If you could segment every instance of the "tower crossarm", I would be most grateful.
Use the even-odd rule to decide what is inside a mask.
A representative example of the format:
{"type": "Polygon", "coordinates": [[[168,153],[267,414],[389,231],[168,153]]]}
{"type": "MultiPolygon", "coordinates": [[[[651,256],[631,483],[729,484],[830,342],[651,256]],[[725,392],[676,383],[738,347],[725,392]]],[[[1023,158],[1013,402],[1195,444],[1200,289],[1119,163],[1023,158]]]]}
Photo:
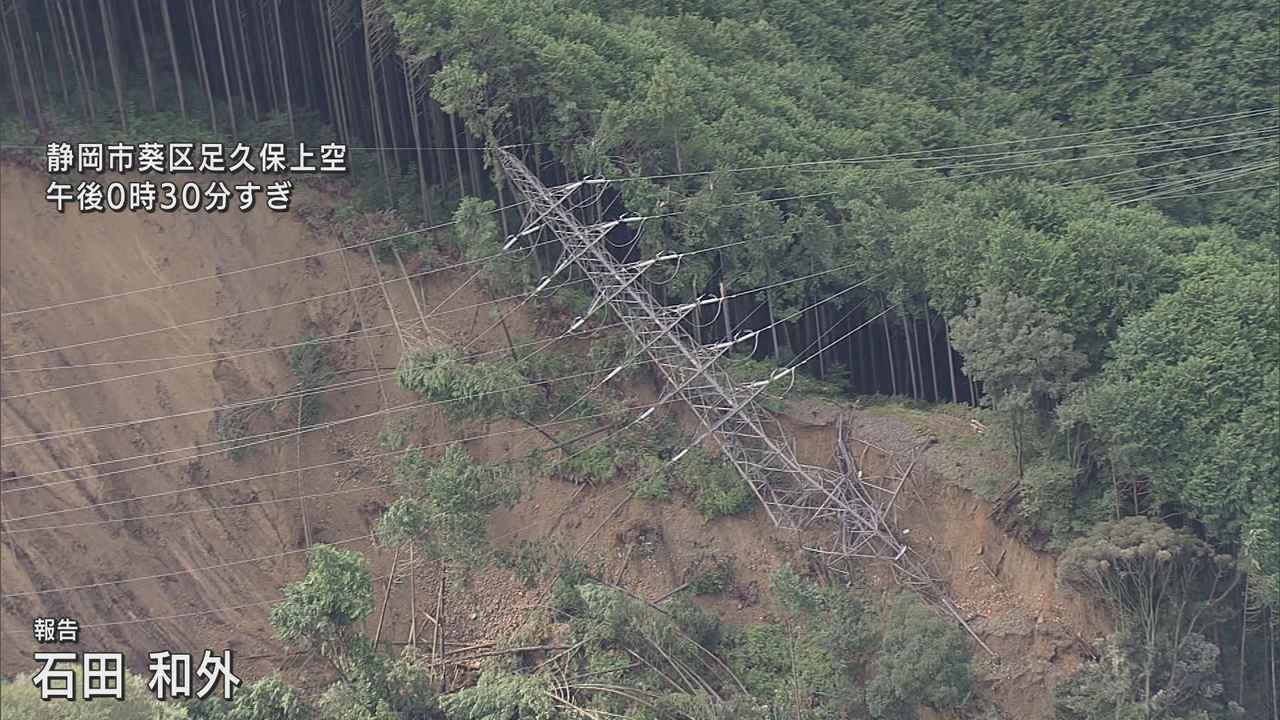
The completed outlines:
{"type": "Polygon", "coordinates": [[[704,346],[694,342],[679,322],[686,312],[660,303],[601,245],[599,227],[582,225],[565,207],[562,194],[549,191],[513,154],[498,150],[500,163],[517,191],[528,200],[531,209],[565,246],[565,257],[571,259],[592,282],[671,387],[677,391],[709,434],[713,435],[727,459],[749,483],[777,525],[797,529],[810,525],[814,513],[820,509],[840,517],[840,523],[859,536],[870,536],[869,545],[877,549],[877,556],[900,554],[900,544],[875,517],[872,507],[849,506],[852,496],[828,476],[798,462],[789,447],[767,434],[755,399],[759,393],[744,392],[716,362],[726,349],[726,345],[704,346]]]}

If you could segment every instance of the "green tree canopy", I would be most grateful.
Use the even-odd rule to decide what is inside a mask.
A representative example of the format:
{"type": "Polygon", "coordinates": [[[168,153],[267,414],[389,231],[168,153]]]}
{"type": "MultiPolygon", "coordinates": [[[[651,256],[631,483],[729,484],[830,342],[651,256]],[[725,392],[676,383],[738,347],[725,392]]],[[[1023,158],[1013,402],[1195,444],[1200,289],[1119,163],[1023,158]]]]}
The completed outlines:
{"type": "Polygon", "coordinates": [[[450,445],[442,457],[431,459],[417,451],[407,454],[402,460],[397,471],[397,483],[404,493],[382,516],[377,532],[383,542],[395,545],[415,543],[431,557],[475,565],[487,558],[487,529],[490,514],[499,507],[513,503],[519,497],[519,489],[504,469],[475,461],[461,445],[450,445]]]}
{"type": "Polygon", "coordinates": [[[532,414],[539,406],[540,393],[520,371],[515,361],[505,358],[484,361],[466,362],[457,347],[445,346],[417,352],[407,356],[398,369],[397,374],[401,387],[437,404],[441,411],[453,422],[472,420],[488,421],[532,414]]]}
{"type": "Polygon", "coordinates": [[[1277,257],[1264,249],[1255,261],[1220,245],[1204,245],[1184,260],[1183,278],[1176,291],[1162,297],[1149,311],[1133,319],[1122,331],[1103,373],[1061,410],[1063,425],[1084,424],[1100,442],[1102,455],[1120,473],[1150,483],[1153,508],[1176,509],[1208,525],[1214,537],[1229,542],[1240,542],[1258,570],[1275,578],[1280,569],[1275,517],[1280,506],[1280,337],[1280,281],[1275,272],[1277,257]]]}
{"type": "Polygon", "coordinates": [[[1026,393],[1036,398],[1054,399],[1061,396],[1073,378],[1085,365],[1085,357],[1073,349],[1074,338],[1060,329],[1062,321],[1039,308],[1034,301],[1016,294],[991,290],[982,294],[978,303],[970,303],[965,315],[951,320],[953,344],[965,357],[965,373],[984,384],[984,389],[998,404],[1004,396],[1026,393]]]}
{"type": "Polygon", "coordinates": [[[916,708],[922,704],[937,709],[955,708],[965,700],[972,686],[969,642],[960,629],[935,615],[913,598],[902,595],[890,610],[882,638],[877,671],[866,687],[867,704],[873,717],[882,720],[909,720],[916,717],[916,708]]]}
{"type": "Polygon", "coordinates": [[[307,643],[317,646],[329,657],[334,657],[348,647],[358,631],[358,627],[373,610],[371,579],[363,557],[352,551],[340,550],[327,545],[316,545],[308,552],[308,571],[303,580],[284,586],[285,600],[272,607],[271,621],[277,635],[288,644],[307,643]]]}

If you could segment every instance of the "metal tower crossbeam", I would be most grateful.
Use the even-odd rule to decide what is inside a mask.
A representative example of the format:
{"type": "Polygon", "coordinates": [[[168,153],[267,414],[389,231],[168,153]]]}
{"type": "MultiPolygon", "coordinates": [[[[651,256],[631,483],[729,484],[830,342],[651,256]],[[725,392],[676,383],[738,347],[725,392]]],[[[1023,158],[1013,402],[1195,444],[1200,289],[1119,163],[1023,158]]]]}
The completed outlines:
{"type": "Polygon", "coordinates": [[[871,505],[863,501],[848,479],[834,472],[800,463],[790,448],[765,432],[756,392],[737,386],[716,362],[733,342],[705,348],[693,341],[678,323],[687,311],[658,303],[642,285],[600,245],[601,227],[584,225],[561,205],[563,189],[558,193],[547,189],[513,154],[499,149],[499,160],[517,191],[527,199],[532,210],[565,246],[566,262],[576,262],[669,383],[686,402],[707,431],[716,439],[723,453],[748,482],[777,526],[801,530],[819,517],[836,516],[843,540],[830,551],[846,555],[846,548],[856,547],[860,555],[892,559],[900,559],[906,551],[871,505]]]}
{"type": "Polygon", "coordinates": [[[601,184],[604,180],[589,180],[552,189],[547,188],[515,155],[498,148],[498,160],[515,189],[529,201],[528,214],[554,233],[565,249],[564,259],[556,266],[553,276],[575,262],[597,289],[597,303],[607,303],[669,383],[663,402],[679,394],[698,418],[704,429],[693,445],[713,436],[725,457],[748,482],[776,527],[801,530],[821,520],[835,529],[827,547],[805,546],[837,565],[854,557],[890,560],[898,582],[912,588],[963,626],[988,653],[996,655],[969,625],[922,560],[897,538],[886,518],[914,463],[906,468],[894,489],[871,483],[848,454],[845,426],[840,426],[838,446],[839,471],[801,464],[779,430],[777,439],[764,431],[766,413],[757,405],[757,398],[770,383],[794,369],[782,370],[766,380],[737,386],[717,362],[738,340],[733,338],[709,347],[698,344],[679,323],[700,301],[677,307],[662,305],[637,280],[652,263],[619,264],[600,241],[616,223],[585,226],[565,207],[564,199],[585,184],[601,184]]]}

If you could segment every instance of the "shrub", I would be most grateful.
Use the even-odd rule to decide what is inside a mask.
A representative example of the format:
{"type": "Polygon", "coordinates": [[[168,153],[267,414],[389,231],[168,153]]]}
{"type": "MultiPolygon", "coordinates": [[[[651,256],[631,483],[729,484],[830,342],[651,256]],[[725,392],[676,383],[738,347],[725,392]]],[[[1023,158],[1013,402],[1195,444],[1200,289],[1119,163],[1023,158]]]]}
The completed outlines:
{"type": "Polygon", "coordinates": [[[745,479],[730,465],[719,461],[700,449],[693,449],[674,468],[678,485],[694,498],[695,507],[708,519],[739,514],[750,510],[755,500],[754,492],[745,479]]]}
{"type": "Polygon", "coordinates": [[[526,587],[533,589],[549,564],[548,555],[548,547],[552,541],[548,537],[535,541],[521,540],[514,549],[496,551],[495,556],[495,564],[500,568],[511,571],[526,587]]]}
{"type": "Polygon", "coordinates": [[[470,420],[490,421],[495,419],[531,415],[541,402],[539,393],[518,370],[512,360],[507,358],[479,363],[466,363],[455,347],[433,349],[412,354],[400,366],[397,373],[400,386],[430,401],[440,403],[441,409],[451,422],[470,420]]]}
{"type": "Polygon", "coordinates": [[[463,259],[470,262],[483,261],[480,267],[484,270],[483,281],[489,293],[505,296],[525,292],[537,284],[536,265],[527,254],[520,252],[502,253],[504,240],[501,236],[495,202],[469,197],[461,200],[454,215],[455,228],[454,237],[463,259]]]}
{"type": "MultiPolygon", "coordinates": [[[[88,702],[80,701],[70,702],[61,700],[45,701],[40,699],[39,692],[28,675],[18,675],[11,681],[0,678],[0,717],[17,720],[65,720],[70,717],[79,720],[181,720],[189,716],[179,704],[158,701],[148,687],[145,679],[126,670],[124,680],[124,700],[98,699],[88,702]]],[[[82,682],[77,669],[77,686],[82,682]]]]}
{"type": "Polygon", "coordinates": [[[271,609],[271,623],[278,637],[287,643],[292,644],[304,641],[327,648],[330,653],[347,644],[358,626],[373,610],[371,579],[363,557],[355,552],[336,549],[327,545],[316,545],[308,552],[309,568],[303,580],[284,586],[285,599],[271,609]]]}
{"type": "Polygon", "coordinates": [[[238,442],[251,436],[251,423],[256,416],[267,411],[269,403],[245,405],[218,411],[214,415],[215,435],[218,442],[226,445],[224,453],[228,459],[237,462],[250,453],[257,446],[251,441],[244,443],[238,442]]]}
{"type": "Polygon", "coordinates": [[[669,476],[663,469],[663,462],[656,457],[646,455],[640,459],[637,465],[637,474],[630,484],[637,498],[650,501],[669,501],[671,494],[671,484],[669,476]]]}
{"type": "Polygon", "coordinates": [[[476,462],[460,445],[451,445],[441,458],[433,462],[419,452],[409,452],[402,460],[397,471],[397,482],[405,491],[405,495],[393,503],[384,513],[378,525],[378,536],[389,544],[417,543],[431,558],[461,561],[468,565],[477,565],[488,558],[489,546],[487,532],[490,514],[500,506],[513,504],[519,498],[519,490],[503,469],[476,462]]]}
{"type": "Polygon", "coordinates": [[[412,416],[402,416],[395,420],[388,420],[379,434],[377,440],[379,447],[385,450],[392,451],[399,450],[405,447],[414,428],[414,422],[412,416]]]}
{"type": "Polygon", "coordinates": [[[1079,472],[1067,462],[1049,460],[1034,462],[1027,467],[1022,483],[1020,510],[1024,517],[1050,536],[1052,545],[1056,546],[1065,545],[1073,533],[1074,486],[1079,472]]]}
{"type": "Polygon", "coordinates": [[[724,557],[715,561],[711,567],[698,573],[689,583],[689,590],[695,595],[710,595],[723,593],[733,587],[736,575],[735,560],[731,557],[724,557]]]}
{"type": "Polygon", "coordinates": [[[308,336],[302,342],[291,349],[289,357],[289,368],[297,380],[295,402],[300,403],[300,407],[297,417],[302,425],[310,425],[317,421],[322,414],[324,405],[320,393],[315,390],[323,387],[335,377],[335,373],[329,363],[326,350],[315,338],[308,336]]]}

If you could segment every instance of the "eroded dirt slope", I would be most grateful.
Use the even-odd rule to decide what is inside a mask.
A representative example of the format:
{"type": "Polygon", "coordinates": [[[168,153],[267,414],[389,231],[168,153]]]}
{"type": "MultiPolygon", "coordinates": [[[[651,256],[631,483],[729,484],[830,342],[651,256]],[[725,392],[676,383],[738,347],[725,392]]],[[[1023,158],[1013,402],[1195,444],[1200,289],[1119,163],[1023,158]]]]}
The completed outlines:
{"type": "MultiPolygon", "coordinates": [[[[154,214],[59,214],[42,198],[46,177],[8,164],[0,175],[0,302],[6,315],[0,328],[0,352],[5,356],[0,421],[6,530],[0,564],[2,646],[0,672],[31,670],[31,619],[41,615],[71,616],[87,626],[84,647],[126,650],[135,666],[144,665],[147,650],[231,647],[246,657],[274,650],[264,618],[281,582],[297,577],[303,565],[300,552],[260,562],[243,560],[298,550],[306,539],[367,549],[365,539],[385,494],[377,489],[306,500],[306,529],[298,496],[371,485],[384,473],[386,463],[349,461],[379,451],[371,442],[385,418],[348,421],[383,409],[369,353],[384,371],[394,366],[400,353],[390,314],[367,253],[345,252],[357,291],[352,298],[341,254],[332,252],[294,263],[286,260],[336,249],[336,237],[307,228],[296,213],[154,214]],[[234,463],[217,446],[212,408],[287,391],[293,383],[286,349],[260,351],[309,337],[346,337],[325,346],[347,389],[326,393],[323,419],[337,425],[258,444],[234,463]],[[169,573],[234,562],[225,568],[121,584],[115,580],[169,573]],[[132,291],[212,275],[222,277],[149,292],[132,291]],[[114,294],[119,297],[30,312],[24,310],[114,294]],[[246,502],[266,503],[216,512],[207,508],[246,502]],[[303,466],[343,463],[295,474],[299,456],[303,466]],[[165,514],[169,516],[103,524],[104,520],[165,514]],[[365,345],[356,307],[372,331],[365,345]],[[275,263],[251,273],[235,270],[275,263]]],[[[473,308],[437,317],[442,333],[466,333],[478,319],[473,308]]],[[[259,416],[249,430],[255,435],[292,428],[288,402],[272,418],[259,416]]],[[[392,302],[403,315],[414,312],[407,284],[388,282],[392,302]]],[[[467,308],[483,298],[467,286],[442,309],[467,308]]],[[[439,273],[429,278],[441,300],[460,280],[439,273]]],[[[437,413],[418,412],[417,425],[429,438],[440,421],[437,413]]],[[[319,206],[332,200],[296,190],[295,206],[319,206]]],[[[412,400],[389,381],[384,384],[392,407],[412,400]]],[[[374,571],[383,572],[388,559],[373,551],[374,571]]]]}
{"type": "MultiPolygon", "coordinates": [[[[282,668],[297,674],[305,658],[291,657],[271,638],[266,615],[282,584],[302,576],[305,542],[336,542],[368,553],[380,598],[388,598],[381,636],[383,643],[429,642],[439,568],[401,558],[388,593],[393,555],[368,542],[370,528],[392,496],[383,485],[393,459],[375,438],[384,425],[383,400],[375,375],[394,366],[402,352],[375,268],[365,252],[326,253],[298,263],[282,261],[337,248],[323,211],[341,199],[301,190],[294,197],[300,212],[208,215],[58,215],[43,199],[44,176],[6,164],[0,174],[0,288],[1,318],[0,458],[5,526],[0,572],[0,674],[31,671],[33,616],[73,616],[86,625],[84,648],[123,650],[141,671],[148,651],[231,648],[240,653],[237,668],[248,678],[282,668]],[[326,346],[346,388],[325,394],[324,428],[263,442],[235,463],[221,452],[210,408],[286,391],[293,383],[285,350],[250,351],[296,342],[305,336],[344,336],[326,346]],[[26,313],[26,309],[119,293],[120,297],[26,313]],[[131,291],[213,274],[219,278],[153,291],[131,291]]],[[[931,436],[942,440],[926,449],[900,504],[898,519],[915,548],[931,556],[970,622],[1003,659],[981,664],[984,691],[1014,717],[1044,717],[1048,688],[1075,670],[1098,629],[1086,609],[1055,593],[1053,559],[1009,539],[988,519],[986,506],[951,481],[994,462],[947,441],[970,431],[965,421],[934,413],[910,420],[881,412],[797,404],[784,420],[805,462],[831,462],[837,414],[852,412],[854,436],[874,444],[868,467],[888,468],[886,453],[906,456],[931,436]]],[[[762,511],[709,524],[684,503],[622,502],[629,488],[622,478],[603,488],[580,488],[556,479],[538,479],[518,505],[497,515],[491,537],[500,546],[552,536],[604,565],[608,578],[654,600],[677,588],[708,559],[732,556],[738,569],[736,588],[704,601],[733,623],[767,620],[766,577],[782,562],[809,564],[792,537],[772,529],[762,511]]],[[[451,648],[538,634],[529,621],[545,598],[504,571],[488,570],[450,593],[445,636],[451,648]]],[[[515,422],[451,428],[435,409],[416,409],[405,441],[435,448],[460,440],[481,460],[520,456],[546,441],[515,422]]],[[[443,313],[430,318],[431,337],[466,341],[491,323],[487,298],[461,271],[432,274],[413,284],[423,306],[443,313]]],[[[409,285],[382,264],[388,296],[402,325],[417,315],[409,285]]],[[[517,341],[551,333],[522,310],[508,319],[517,341]]],[[[290,430],[289,403],[273,417],[256,419],[252,433],[290,430]]],[[[388,380],[382,386],[392,407],[414,401],[388,380]]],[[[473,352],[505,347],[496,331],[473,345],[473,352]]],[[[865,568],[875,587],[890,591],[883,568],[865,568]]],[[[654,390],[644,382],[629,391],[638,397],[654,390]]]]}

